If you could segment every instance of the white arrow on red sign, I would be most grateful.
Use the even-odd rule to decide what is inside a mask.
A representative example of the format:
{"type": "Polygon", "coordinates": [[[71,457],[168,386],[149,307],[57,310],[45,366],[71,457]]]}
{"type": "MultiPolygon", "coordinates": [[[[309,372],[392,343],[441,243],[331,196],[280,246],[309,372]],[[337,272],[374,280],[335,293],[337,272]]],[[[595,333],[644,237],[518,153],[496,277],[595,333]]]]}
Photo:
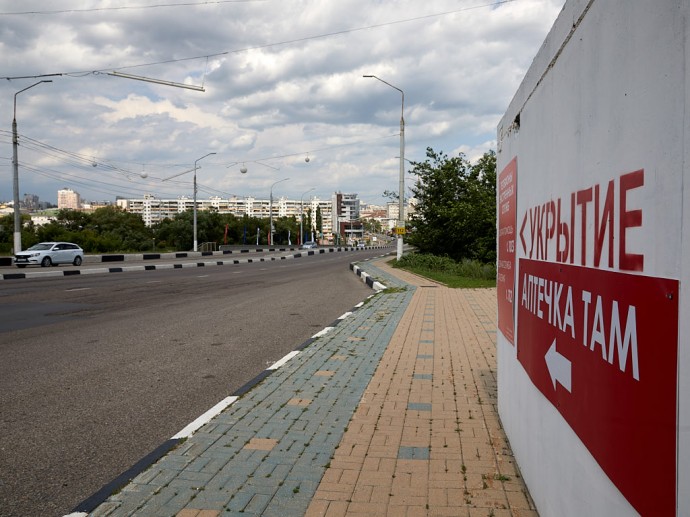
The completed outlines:
{"type": "Polygon", "coordinates": [[[572,375],[572,365],[570,361],[556,350],[556,339],[555,339],[545,355],[545,360],[555,391],[557,382],[561,384],[568,392],[572,393],[571,379],[572,375]]]}

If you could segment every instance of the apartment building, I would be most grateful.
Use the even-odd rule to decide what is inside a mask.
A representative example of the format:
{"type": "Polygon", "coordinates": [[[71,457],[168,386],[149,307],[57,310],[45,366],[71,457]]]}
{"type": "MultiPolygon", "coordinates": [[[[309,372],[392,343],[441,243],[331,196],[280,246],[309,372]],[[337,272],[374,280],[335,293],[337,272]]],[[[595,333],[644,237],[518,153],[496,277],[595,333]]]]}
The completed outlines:
{"type": "MultiPolygon", "coordinates": [[[[387,203],[386,209],[387,211],[387,220],[388,228],[391,230],[397,226],[398,219],[400,211],[398,201],[392,201],[387,203]]],[[[408,220],[413,213],[414,215],[416,201],[415,198],[409,198],[404,208],[403,219],[408,220]]]]}
{"type": "MultiPolygon", "coordinates": [[[[184,212],[193,209],[194,200],[183,196],[175,199],[164,199],[149,194],[139,199],[117,199],[117,206],[128,212],[140,214],[145,224],[150,226],[159,222],[166,218],[172,218],[175,214],[184,212]]],[[[246,216],[261,218],[266,218],[270,217],[271,204],[269,199],[258,199],[250,196],[228,198],[212,197],[208,199],[197,199],[197,210],[214,210],[222,214],[232,214],[238,217],[246,216]]],[[[324,234],[329,235],[332,231],[331,218],[332,202],[328,200],[321,200],[317,197],[312,197],[307,200],[292,200],[285,197],[274,198],[272,205],[273,217],[287,217],[294,216],[298,218],[302,212],[306,214],[310,208],[314,217],[319,207],[322,217],[324,234]]]]}
{"type": "Polygon", "coordinates": [[[338,192],[332,196],[332,213],[335,214],[333,227],[336,229],[336,233],[348,243],[363,239],[364,233],[360,212],[360,201],[357,194],[346,194],[338,192]]]}
{"type": "Polygon", "coordinates": [[[70,209],[77,210],[81,208],[81,199],[79,194],[71,189],[65,188],[57,191],[58,209],[70,209]]]}

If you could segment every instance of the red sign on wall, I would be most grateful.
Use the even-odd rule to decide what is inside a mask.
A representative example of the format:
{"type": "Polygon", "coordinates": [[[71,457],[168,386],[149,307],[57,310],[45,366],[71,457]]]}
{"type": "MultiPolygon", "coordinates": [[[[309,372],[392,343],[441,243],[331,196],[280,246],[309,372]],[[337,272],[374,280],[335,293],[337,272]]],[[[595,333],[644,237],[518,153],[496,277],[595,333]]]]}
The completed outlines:
{"type": "Polygon", "coordinates": [[[517,158],[514,158],[504,169],[500,174],[498,180],[498,247],[497,280],[498,328],[510,343],[514,345],[514,307],[515,271],[515,237],[517,186],[517,158]]]}
{"type": "Polygon", "coordinates": [[[553,263],[521,259],[518,290],[515,297],[518,308],[518,359],[535,385],[558,410],[612,481],[640,515],[674,515],[676,503],[676,429],[679,281],[553,263]]]}

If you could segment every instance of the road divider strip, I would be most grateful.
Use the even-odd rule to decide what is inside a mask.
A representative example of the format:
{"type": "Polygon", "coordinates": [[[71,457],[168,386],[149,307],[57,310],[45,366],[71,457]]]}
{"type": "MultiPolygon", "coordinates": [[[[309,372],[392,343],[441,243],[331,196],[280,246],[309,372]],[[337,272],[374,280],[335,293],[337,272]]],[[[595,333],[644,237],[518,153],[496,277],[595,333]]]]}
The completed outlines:
{"type": "Polygon", "coordinates": [[[294,350],[288,354],[278,361],[277,361],[267,368],[267,370],[276,370],[285,364],[291,359],[293,358],[301,352],[298,350],[294,350]]]}
{"type": "Polygon", "coordinates": [[[229,396],[218,403],[196,419],[171,438],[174,440],[185,439],[190,437],[199,429],[213,418],[219,414],[237,400],[240,398],[237,396],[229,396]]]}
{"type": "MultiPolygon", "coordinates": [[[[249,263],[293,259],[329,252],[352,251],[360,251],[366,248],[340,247],[338,248],[321,248],[317,250],[312,250],[274,257],[249,258],[240,260],[236,259],[222,261],[220,260],[204,262],[198,262],[127,266],[59,271],[54,270],[48,271],[5,273],[0,275],[0,280],[14,280],[32,278],[42,278],[97,274],[120,273],[129,272],[177,269],[212,266],[237,265],[244,263],[249,263]]],[[[363,279],[368,285],[376,290],[382,289],[375,287],[364,278],[363,279]]],[[[176,258],[186,257],[188,253],[178,253],[176,258]]],[[[272,249],[268,251],[284,251],[272,249]]],[[[113,260],[107,260],[104,262],[113,262],[113,260]]],[[[142,258],[138,254],[136,257],[142,258]]]]}

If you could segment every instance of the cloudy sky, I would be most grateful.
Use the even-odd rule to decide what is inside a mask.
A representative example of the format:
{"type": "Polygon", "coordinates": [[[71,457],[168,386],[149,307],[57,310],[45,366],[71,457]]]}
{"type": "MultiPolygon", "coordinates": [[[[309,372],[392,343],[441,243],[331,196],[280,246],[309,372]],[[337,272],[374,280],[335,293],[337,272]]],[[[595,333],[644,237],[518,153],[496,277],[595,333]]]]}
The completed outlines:
{"type": "Polygon", "coordinates": [[[15,95],[19,138],[20,196],[29,192],[55,203],[57,189],[69,187],[91,201],[148,195],[166,198],[193,195],[193,166],[198,161],[199,198],[241,196],[267,197],[274,182],[290,177],[272,188],[274,196],[329,198],[334,191],[357,193],[364,202],[384,204],[384,190],[398,191],[401,93],[385,83],[361,76],[369,73],[404,91],[405,159],[423,161],[427,146],[450,155],[464,154],[473,161],[495,145],[497,124],[562,7],[565,0],[296,0],[51,0],[0,0],[0,201],[12,199],[12,120],[15,95]],[[109,75],[113,72],[157,79],[174,85],[162,85],[109,75]],[[204,91],[175,87],[180,84],[203,87],[204,91]],[[18,93],[40,80],[53,80],[18,93]]]}

